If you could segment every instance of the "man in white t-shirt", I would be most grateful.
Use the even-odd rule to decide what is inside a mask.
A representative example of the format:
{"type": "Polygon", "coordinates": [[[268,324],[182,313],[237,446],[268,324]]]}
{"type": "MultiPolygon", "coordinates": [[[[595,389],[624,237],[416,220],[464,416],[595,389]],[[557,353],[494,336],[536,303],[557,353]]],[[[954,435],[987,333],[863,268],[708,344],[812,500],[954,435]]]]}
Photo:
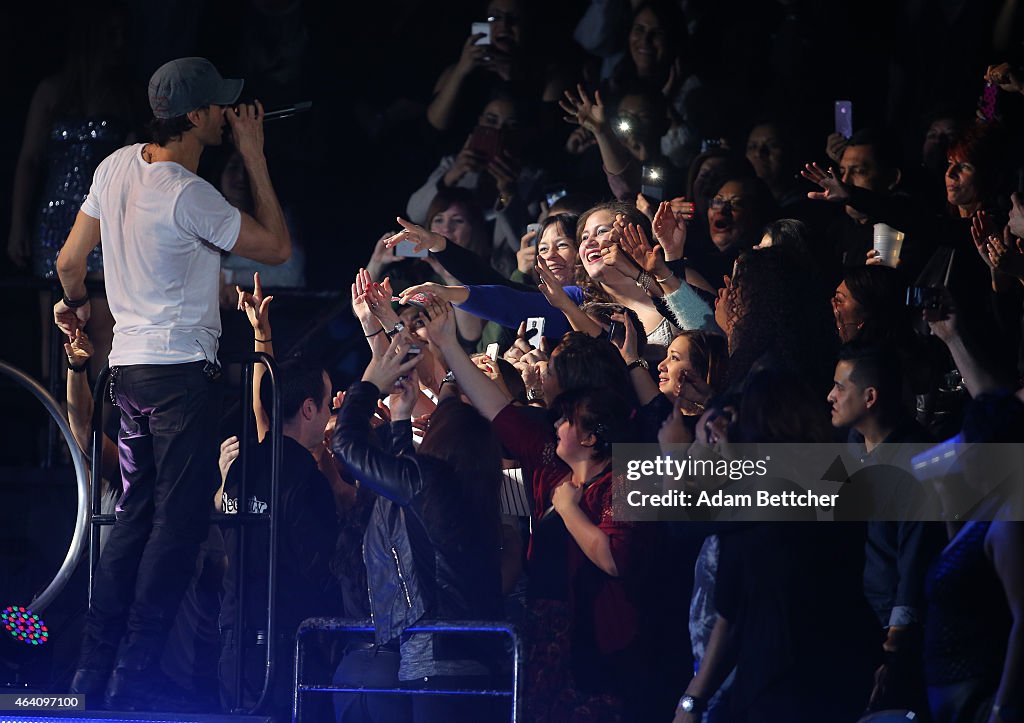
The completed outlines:
{"type": "Polygon", "coordinates": [[[124,710],[160,706],[159,662],[166,637],[195,565],[200,542],[205,538],[213,494],[218,486],[219,367],[216,361],[220,324],[218,301],[221,251],[227,251],[265,263],[280,264],[289,258],[292,243],[263,156],[262,105],[231,107],[240,96],[243,80],[224,80],[210,62],[202,58],[181,58],[161,66],[149,83],[153,142],[121,148],[103,161],[56,263],[65,296],[54,307],[55,323],[70,337],[89,320],[89,301],[84,283],[87,255],[103,239],[106,296],[116,324],[109,361],[115,398],[121,410],[119,452],[125,488],[96,572],[79,665],[71,687],[78,693],[99,695],[106,687],[107,706],[124,710]],[[220,144],[226,121],[248,172],[255,204],[253,216],[240,212],[196,172],[204,148],[220,144]]]}

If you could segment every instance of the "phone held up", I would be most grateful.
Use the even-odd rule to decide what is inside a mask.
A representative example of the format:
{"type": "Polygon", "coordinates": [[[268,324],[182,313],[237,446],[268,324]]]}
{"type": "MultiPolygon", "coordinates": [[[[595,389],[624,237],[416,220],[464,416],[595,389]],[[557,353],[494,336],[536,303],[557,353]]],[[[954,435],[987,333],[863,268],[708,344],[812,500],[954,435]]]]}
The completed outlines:
{"type": "Polygon", "coordinates": [[[474,45],[481,46],[487,46],[491,45],[491,26],[490,22],[484,21],[482,22],[473,22],[471,25],[470,35],[481,35],[485,36],[475,41],[474,45]]]}
{"type": "Polygon", "coordinates": [[[853,134],[853,125],[852,114],[853,112],[852,101],[846,100],[837,100],[835,103],[834,113],[835,123],[835,132],[847,139],[851,138],[853,134]]]}
{"type": "Polygon", "coordinates": [[[539,350],[543,338],[546,320],[544,317],[528,317],[526,324],[526,329],[527,333],[536,328],[536,332],[528,338],[530,345],[539,350]]]}
{"type": "Polygon", "coordinates": [[[426,258],[429,253],[425,248],[419,251],[415,251],[417,243],[409,240],[402,240],[393,247],[393,252],[396,257],[417,258],[426,258]]]}
{"type": "Polygon", "coordinates": [[[646,165],[642,165],[641,194],[653,201],[659,203],[665,199],[664,185],[665,179],[665,173],[662,168],[646,165]]]}
{"type": "Polygon", "coordinates": [[[537,223],[532,223],[527,225],[526,230],[527,235],[528,234],[534,231],[535,235],[529,242],[529,246],[535,247],[540,239],[541,229],[541,224],[537,223]]]}

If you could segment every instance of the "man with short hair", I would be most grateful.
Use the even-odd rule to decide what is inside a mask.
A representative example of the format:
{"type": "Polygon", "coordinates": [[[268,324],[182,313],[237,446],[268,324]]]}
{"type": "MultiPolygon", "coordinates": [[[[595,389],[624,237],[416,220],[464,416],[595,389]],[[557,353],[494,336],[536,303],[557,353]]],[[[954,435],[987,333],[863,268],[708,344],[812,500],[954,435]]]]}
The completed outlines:
{"type": "Polygon", "coordinates": [[[820,186],[822,190],[809,193],[809,198],[843,204],[845,215],[836,219],[826,230],[826,239],[840,265],[845,268],[864,265],[868,251],[873,248],[873,227],[875,223],[884,223],[906,234],[900,256],[900,269],[912,280],[928,257],[922,253],[920,239],[927,237],[921,224],[929,215],[919,199],[913,198],[900,190],[902,177],[899,155],[894,143],[886,134],[869,128],[854,133],[842,153],[839,169],[826,172],[816,166],[810,167],[803,175],[820,186]]]}
{"type": "Polygon", "coordinates": [[[121,411],[119,453],[124,485],[114,525],[97,567],[80,659],[71,690],[88,695],[102,692],[109,676],[106,699],[108,707],[137,710],[160,704],[159,661],[169,629],[194,568],[200,543],[206,535],[211,496],[217,487],[217,436],[219,397],[217,349],[221,328],[218,301],[221,251],[276,265],[289,258],[292,243],[263,156],[262,106],[243,105],[233,110],[244,81],[223,79],[209,60],[183,57],[160,66],[148,84],[154,142],[130,145],[113,153],[98,166],[90,189],[56,263],[65,297],[53,307],[55,322],[69,338],[89,321],[89,301],[85,286],[86,256],[103,239],[106,295],[116,324],[110,360],[112,392],[121,411]],[[205,147],[220,145],[226,118],[250,178],[255,203],[254,216],[239,212],[196,172],[205,147]]]}
{"type": "MultiPolygon", "coordinates": [[[[297,627],[306,618],[341,614],[342,594],[330,567],[339,531],[339,509],[350,503],[354,489],[339,477],[332,454],[325,443],[325,431],[332,414],[332,389],[330,377],[322,367],[301,360],[288,360],[278,370],[279,399],[283,438],[277,514],[277,571],[274,627],[276,643],[275,674],[265,710],[286,717],[290,711],[292,686],[290,673],[297,627]]],[[[239,544],[238,527],[226,527],[224,537],[228,560],[220,620],[221,640],[220,680],[221,704],[226,710],[235,706],[235,664],[239,639],[244,640],[243,708],[254,706],[264,681],[264,650],[258,639],[266,633],[269,530],[265,525],[248,529],[245,539],[247,593],[243,613],[243,633],[238,635],[236,586],[239,573],[239,544]]],[[[265,438],[256,448],[247,466],[246,501],[239,500],[242,463],[236,459],[227,474],[222,499],[224,513],[262,513],[271,511],[271,442],[265,438]]],[[[270,412],[272,386],[264,383],[259,388],[262,409],[270,412]]]]}
{"type": "MultiPolygon", "coordinates": [[[[864,593],[885,632],[875,686],[868,705],[871,709],[898,708],[926,710],[921,656],[924,604],[924,581],[926,570],[945,542],[941,523],[919,521],[929,501],[909,474],[896,472],[891,467],[909,470],[914,448],[900,445],[929,442],[927,433],[902,406],[903,377],[898,354],[887,346],[852,343],[842,347],[835,372],[834,385],[827,398],[832,407],[832,426],[848,428],[850,448],[863,465],[890,465],[888,470],[866,468],[853,475],[844,488],[867,487],[873,499],[873,512],[880,512],[881,519],[869,519],[865,548],[864,593]]],[[[837,519],[851,516],[840,511],[844,496],[841,492],[836,512],[837,519]]]]}

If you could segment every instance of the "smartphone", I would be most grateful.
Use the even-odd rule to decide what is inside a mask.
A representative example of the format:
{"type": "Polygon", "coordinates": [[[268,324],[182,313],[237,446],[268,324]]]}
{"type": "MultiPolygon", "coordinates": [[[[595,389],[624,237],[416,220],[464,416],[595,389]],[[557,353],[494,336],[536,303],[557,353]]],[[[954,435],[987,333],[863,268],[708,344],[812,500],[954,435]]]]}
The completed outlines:
{"type": "Polygon", "coordinates": [[[541,230],[541,224],[537,223],[530,223],[526,229],[526,233],[537,232],[530,242],[530,246],[536,246],[540,238],[541,230]]]}
{"type": "Polygon", "coordinates": [[[642,165],[641,193],[646,197],[659,203],[664,200],[664,170],[658,167],[646,165],[642,165]]]}
{"type": "Polygon", "coordinates": [[[528,332],[532,329],[536,329],[536,332],[529,340],[530,345],[539,350],[543,338],[546,320],[545,317],[528,317],[526,325],[526,331],[528,332]]]}
{"type": "Polygon", "coordinates": [[[501,132],[499,129],[478,125],[471,134],[468,145],[469,149],[479,154],[484,158],[485,162],[496,156],[499,152],[501,144],[501,132]]]}
{"type": "Polygon", "coordinates": [[[979,98],[978,103],[978,114],[983,121],[988,122],[992,121],[996,117],[997,109],[997,101],[999,92],[999,88],[996,84],[989,81],[985,85],[982,94],[979,98]]]}
{"type": "Polygon", "coordinates": [[[834,110],[835,132],[848,139],[853,136],[852,109],[852,101],[846,100],[836,100],[834,110]]]}
{"type": "Polygon", "coordinates": [[[610,320],[607,335],[608,340],[619,347],[625,340],[625,327],[621,322],[614,320],[610,320]]]}
{"type": "Polygon", "coordinates": [[[491,45],[491,26],[490,22],[484,21],[482,22],[473,22],[471,25],[471,35],[483,34],[484,36],[476,41],[474,45],[491,45]]]}
{"type": "Polygon", "coordinates": [[[429,253],[426,247],[419,251],[415,251],[417,243],[409,240],[404,240],[396,244],[393,248],[394,255],[398,257],[423,258],[427,257],[429,253]]]}
{"type": "Polygon", "coordinates": [[[559,189],[546,193],[545,196],[546,203],[549,209],[559,200],[568,194],[565,188],[559,188],[559,189]]]}
{"type": "Polygon", "coordinates": [[[499,350],[499,345],[496,341],[487,345],[485,353],[492,361],[497,361],[499,350]]]}

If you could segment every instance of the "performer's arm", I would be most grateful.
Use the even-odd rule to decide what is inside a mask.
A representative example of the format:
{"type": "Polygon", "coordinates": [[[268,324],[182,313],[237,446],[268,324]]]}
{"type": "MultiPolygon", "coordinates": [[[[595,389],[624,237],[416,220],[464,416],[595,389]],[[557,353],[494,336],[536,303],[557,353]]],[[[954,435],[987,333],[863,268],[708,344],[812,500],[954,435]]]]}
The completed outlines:
{"type": "Polygon", "coordinates": [[[100,243],[100,221],[79,210],[68,237],[58,256],[56,263],[57,272],[63,288],[65,298],[74,301],[85,300],[83,305],[68,306],[62,298],[54,307],[54,320],[63,333],[70,338],[74,338],[76,330],[84,327],[89,318],[90,310],[84,281],[87,273],[87,259],[90,253],[100,243]]]}

